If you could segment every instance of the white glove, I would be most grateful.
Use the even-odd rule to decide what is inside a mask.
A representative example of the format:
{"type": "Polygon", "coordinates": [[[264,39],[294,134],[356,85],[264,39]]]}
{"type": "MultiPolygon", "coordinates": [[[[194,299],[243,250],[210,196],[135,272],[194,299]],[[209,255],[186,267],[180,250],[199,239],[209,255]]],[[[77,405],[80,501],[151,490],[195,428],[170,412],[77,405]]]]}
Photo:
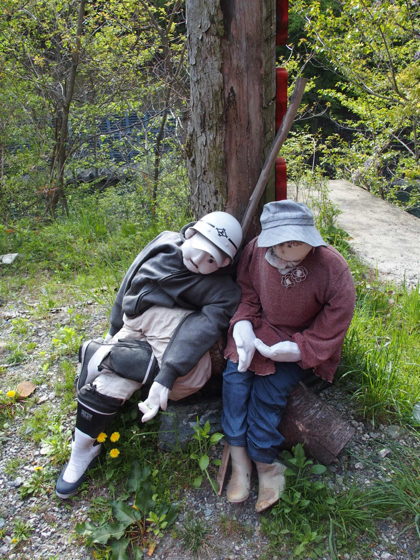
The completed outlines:
{"type": "Polygon", "coordinates": [[[251,321],[243,320],[236,323],[233,328],[233,337],[236,344],[239,359],[238,366],[238,371],[243,372],[247,371],[250,365],[255,352],[255,347],[254,342],[256,338],[251,321]]]}
{"type": "Polygon", "coordinates": [[[104,338],[104,342],[106,343],[110,341],[113,337],[109,332],[108,332],[106,336],[104,338]]]}
{"type": "Polygon", "coordinates": [[[139,410],[143,413],[142,421],[143,423],[155,417],[159,410],[159,408],[166,410],[170,390],[159,383],[154,381],[149,391],[148,398],[144,402],[140,402],[138,405],[139,410]]]}
{"type": "Polygon", "coordinates": [[[260,340],[256,338],[254,342],[256,349],[264,356],[273,360],[277,362],[296,362],[301,360],[301,353],[297,344],[293,342],[289,341],[284,341],[276,344],[270,347],[266,345],[260,340]]]}

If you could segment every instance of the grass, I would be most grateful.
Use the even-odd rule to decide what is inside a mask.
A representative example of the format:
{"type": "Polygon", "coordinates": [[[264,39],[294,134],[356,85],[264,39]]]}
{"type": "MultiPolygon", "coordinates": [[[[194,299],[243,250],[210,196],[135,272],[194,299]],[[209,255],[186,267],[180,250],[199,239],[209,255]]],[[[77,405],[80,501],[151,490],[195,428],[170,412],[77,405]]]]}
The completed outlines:
{"type": "Polygon", "coordinates": [[[196,557],[206,557],[210,549],[208,542],[208,540],[211,534],[211,529],[205,521],[199,518],[187,517],[180,535],[181,540],[186,549],[190,551],[196,557]]]}

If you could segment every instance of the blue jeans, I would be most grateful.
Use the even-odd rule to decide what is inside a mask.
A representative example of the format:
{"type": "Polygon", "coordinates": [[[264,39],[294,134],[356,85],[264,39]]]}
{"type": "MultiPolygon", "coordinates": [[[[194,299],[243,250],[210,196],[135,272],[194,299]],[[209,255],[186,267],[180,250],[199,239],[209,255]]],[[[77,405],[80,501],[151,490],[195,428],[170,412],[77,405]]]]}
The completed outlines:
{"type": "Polygon", "coordinates": [[[276,373],[268,375],[257,375],[250,370],[238,373],[237,364],[229,360],[223,376],[223,404],[222,425],[226,441],[233,446],[246,447],[248,455],[252,460],[264,463],[272,463],[276,457],[278,446],[284,441],[284,437],[279,433],[277,429],[287,403],[287,399],[293,388],[305,377],[312,373],[311,369],[304,370],[295,363],[276,362],[276,373]]]}

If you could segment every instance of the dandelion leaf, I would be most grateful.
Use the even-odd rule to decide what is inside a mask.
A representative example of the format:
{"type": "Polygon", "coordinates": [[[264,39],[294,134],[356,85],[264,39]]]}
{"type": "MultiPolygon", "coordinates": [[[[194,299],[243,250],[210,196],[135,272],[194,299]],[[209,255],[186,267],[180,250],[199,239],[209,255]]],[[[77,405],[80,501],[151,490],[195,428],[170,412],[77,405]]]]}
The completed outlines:
{"type": "Polygon", "coordinates": [[[131,507],[124,502],[120,501],[113,501],[112,504],[112,509],[114,517],[119,521],[125,525],[125,527],[137,521],[141,518],[141,514],[135,508],[131,507]]]}

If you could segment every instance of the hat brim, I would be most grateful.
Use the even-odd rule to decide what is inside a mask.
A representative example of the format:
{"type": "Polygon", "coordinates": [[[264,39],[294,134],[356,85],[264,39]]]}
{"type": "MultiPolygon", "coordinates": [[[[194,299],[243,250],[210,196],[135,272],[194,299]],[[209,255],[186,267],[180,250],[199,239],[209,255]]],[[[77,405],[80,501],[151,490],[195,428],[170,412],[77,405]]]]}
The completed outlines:
{"type": "Polygon", "coordinates": [[[228,256],[218,249],[215,245],[199,232],[196,232],[191,239],[191,243],[193,247],[197,249],[202,250],[210,254],[215,260],[219,268],[221,267],[227,257],[228,256]]]}
{"type": "Polygon", "coordinates": [[[258,247],[270,247],[289,241],[298,241],[306,243],[312,247],[325,246],[327,245],[318,231],[314,226],[302,226],[287,225],[264,229],[258,237],[258,247]]]}

